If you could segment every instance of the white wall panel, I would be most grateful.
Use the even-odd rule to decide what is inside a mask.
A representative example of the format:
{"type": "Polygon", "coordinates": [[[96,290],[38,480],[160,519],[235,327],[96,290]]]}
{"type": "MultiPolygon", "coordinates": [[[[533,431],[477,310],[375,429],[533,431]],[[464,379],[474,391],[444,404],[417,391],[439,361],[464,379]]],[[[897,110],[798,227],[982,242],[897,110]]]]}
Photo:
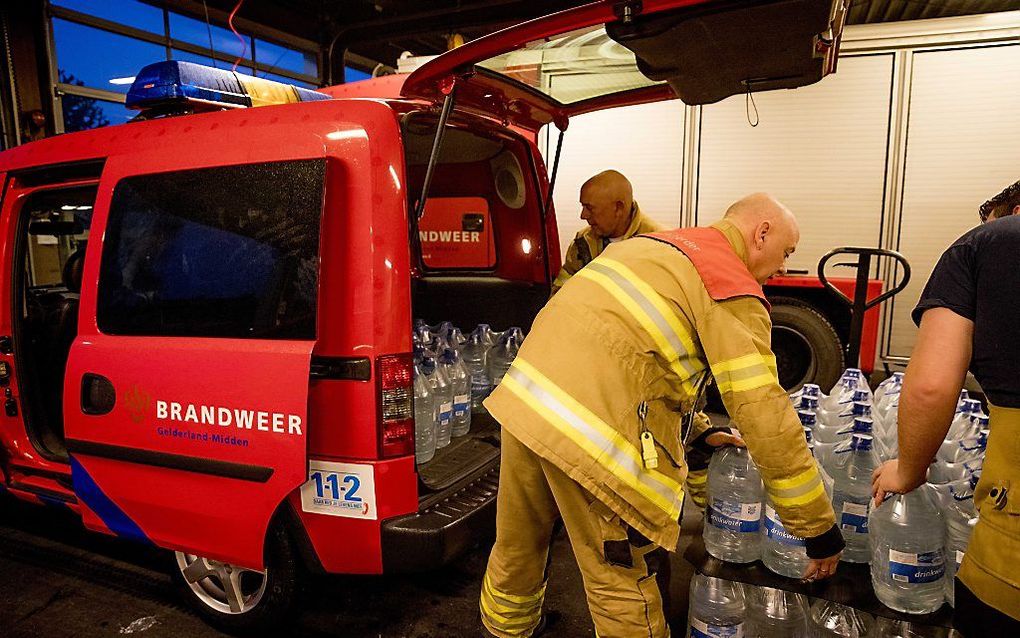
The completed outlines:
{"type": "Polygon", "coordinates": [[[746,96],[736,96],[703,108],[697,215],[698,225],[706,225],[718,219],[732,202],[749,193],[763,190],[773,194],[795,211],[801,226],[801,243],[790,262],[790,268],[803,268],[814,274],[820,257],[837,245],[879,246],[882,217],[893,58],[892,54],[841,58],[837,72],[816,84],[793,91],[776,91],[754,95],[761,123],[751,128],[746,113],[746,96]]]}
{"type": "Polygon", "coordinates": [[[977,208],[986,200],[1020,177],[1020,46],[1013,45],[970,49],[918,52],[914,54],[899,249],[910,261],[914,274],[913,282],[895,299],[892,326],[891,355],[908,355],[917,335],[909,314],[941,253],[960,235],[978,223],[977,208]]]}

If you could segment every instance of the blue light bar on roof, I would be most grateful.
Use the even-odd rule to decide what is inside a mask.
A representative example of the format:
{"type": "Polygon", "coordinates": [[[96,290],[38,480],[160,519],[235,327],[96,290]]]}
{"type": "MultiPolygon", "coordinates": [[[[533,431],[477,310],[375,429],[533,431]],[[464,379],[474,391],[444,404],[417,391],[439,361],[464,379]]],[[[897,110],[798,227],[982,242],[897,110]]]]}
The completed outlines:
{"type": "Polygon", "coordinates": [[[125,105],[132,109],[144,109],[175,104],[188,103],[223,108],[238,108],[332,99],[328,95],[310,90],[261,78],[257,78],[224,69],[218,69],[184,61],[163,61],[145,66],[136,76],[127,95],[125,105]]]}

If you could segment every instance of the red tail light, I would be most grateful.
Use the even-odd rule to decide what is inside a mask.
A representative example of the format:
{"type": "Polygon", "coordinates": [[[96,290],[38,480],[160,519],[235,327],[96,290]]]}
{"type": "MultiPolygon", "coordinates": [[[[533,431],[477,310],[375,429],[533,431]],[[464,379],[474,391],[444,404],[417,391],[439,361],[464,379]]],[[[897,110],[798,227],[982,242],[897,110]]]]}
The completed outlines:
{"type": "Polygon", "coordinates": [[[413,454],[415,449],[415,439],[413,405],[413,378],[412,355],[408,353],[379,356],[376,361],[376,367],[379,390],[380,440],[380,454],[383,458],[413,454]]]}

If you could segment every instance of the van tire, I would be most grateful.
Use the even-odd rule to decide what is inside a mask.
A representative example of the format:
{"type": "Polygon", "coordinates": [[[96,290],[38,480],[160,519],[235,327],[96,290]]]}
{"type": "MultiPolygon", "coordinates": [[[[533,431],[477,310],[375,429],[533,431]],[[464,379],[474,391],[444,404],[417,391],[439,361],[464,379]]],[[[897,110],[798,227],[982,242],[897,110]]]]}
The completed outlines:
{"type": "MultiPolygon", "coordinates": [[[[220,593],[211,596],[202,586],[202,581],[193,585],[188,582],[184,574],[185,566],[201,558],[175,551],[172,574],[175,584],[192,609],[208,624],[226,633],[247,636],[261,636],[271,634],[294,615],[299,592],[301,572],[295,546],[285,526],[274,523],[267,535],[265,546],[265,585],[260,596],[251,608],[237,613],[232,613],[216,603],[220,593]]],[[[214,588],[221,582],[218,576],[212,576],[204,583],[214,588]]],[[[229,569],[238,569],[233,566],[215,562],[211,564],[229,569]]],[[[256,573],[247,576],[257,578],[256,573]]]]}
{"type": "Polygon", "coordinates": [[[831,322],[813,306],[803,301],[789,297],[774,297],[769,300],[772,305],[772,346],[777,358],[781,385],[789,392],[797,390],[805,383],[815,383],[825,391],[832,387],[842,374],[844,367],[843,344],[831,322]]]}

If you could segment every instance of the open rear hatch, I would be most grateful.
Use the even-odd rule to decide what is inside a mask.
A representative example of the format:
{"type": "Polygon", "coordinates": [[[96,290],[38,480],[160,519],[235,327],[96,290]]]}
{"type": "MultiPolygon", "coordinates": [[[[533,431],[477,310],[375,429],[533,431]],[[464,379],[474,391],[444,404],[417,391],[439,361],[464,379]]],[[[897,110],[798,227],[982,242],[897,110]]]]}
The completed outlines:
{"type": "Polygon", "coordinates": [[[691,105],[712,103],[736,94],[810,85],[835,70],[840,35],[849,0],[669,0],[621,1],[603,0],[507,28],[443,54],[412,73],[403,84],[402,96],[440,102],[456,88],[456,108],[493,118],[503,123],[534,131],[551,122],[563,130],[571,115],[620,106],[678,98],[691,105]]]}

